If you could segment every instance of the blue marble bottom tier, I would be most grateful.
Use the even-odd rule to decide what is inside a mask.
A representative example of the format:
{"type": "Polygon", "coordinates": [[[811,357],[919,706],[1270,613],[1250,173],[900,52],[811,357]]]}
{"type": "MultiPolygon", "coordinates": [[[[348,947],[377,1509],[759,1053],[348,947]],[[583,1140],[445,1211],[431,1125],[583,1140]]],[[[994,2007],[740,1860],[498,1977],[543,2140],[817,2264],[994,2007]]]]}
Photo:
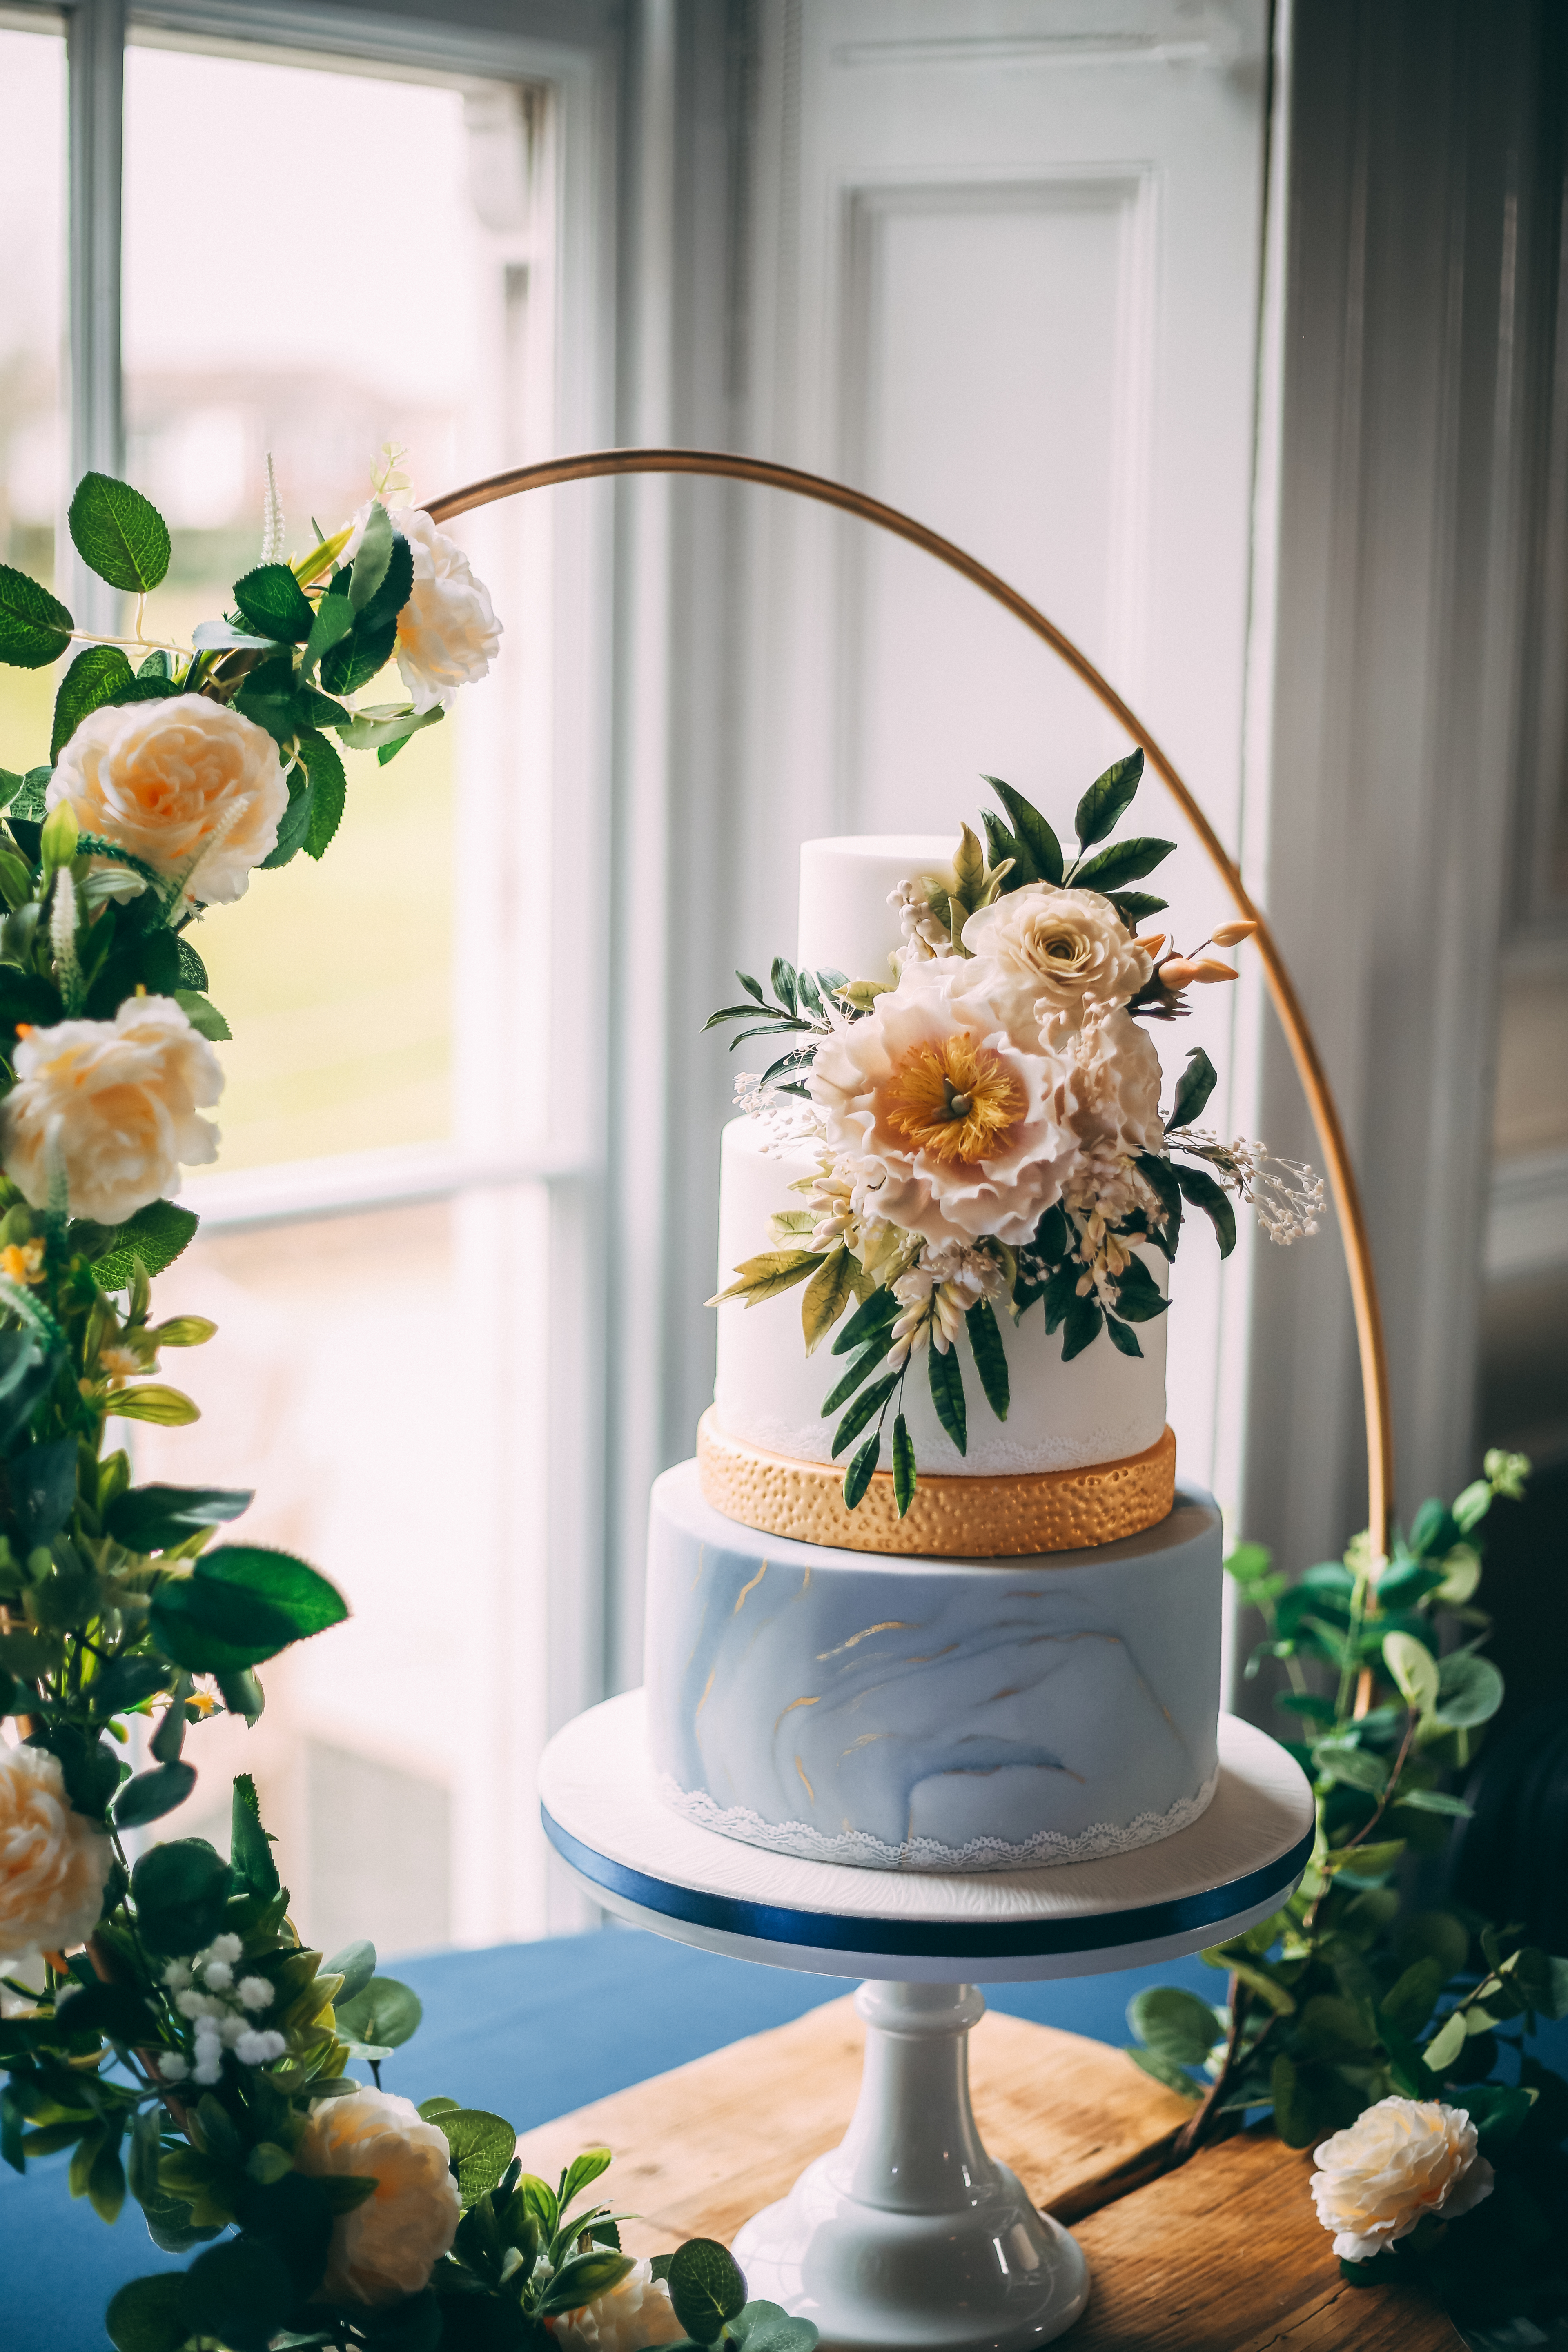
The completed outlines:
{"type": "Polygon", "coordinates": [[[1139,1536],[1090,1550],[994,1561],[889,1559],[765,1536],[722,1517],[702,1499],[694,1461],[666,1473],[653,1487],[647,1577],[647,1683],[652,1760],[664,1801],[689,1819],[741,1841],[804,1858],[904,1872],[992,1871],[1086,1860],[1149,1844],[1190,1824],[1208,1805],[1216,1779],[1222,1573],[1220,1513],[1208,1495],[1180,1486],[1169,1517],[1139,1536]]]}

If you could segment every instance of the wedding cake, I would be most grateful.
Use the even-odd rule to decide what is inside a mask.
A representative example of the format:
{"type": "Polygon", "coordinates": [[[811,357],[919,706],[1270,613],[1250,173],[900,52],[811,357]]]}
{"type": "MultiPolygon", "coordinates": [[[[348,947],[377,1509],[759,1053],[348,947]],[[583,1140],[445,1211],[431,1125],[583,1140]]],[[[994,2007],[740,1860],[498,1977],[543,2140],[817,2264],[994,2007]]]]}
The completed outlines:
{"type": "MultiPolygon", "coordinates": [[[[1205,1210],[1229,1247],[1233,1193],[1259,1205],[1276,1239],[1311,1228],[1310,1184],[1288,1195],[1247,1145],[1225,1146],[1193,1125],[1215,1079],[1195,1052],[1166,1112],[1150,1024],[1180,1016],[1189,987],[1235,976],[1219,959],[1139,931],[1165,902],[1129,889],[1172,845],[1137,837],[1098,850],[1137,790],[1137,752],[1091,786],[1078,808],[1079,857],[1069,863],[1045,818],[1005,784],[980,837],[847,837],[803,845],[798,955],[717,1015],[784,1045],[769,1070],[737,1087],[746,1112],[722,1136],[717,1389],[692,1459],[653,1488],[647,1576],[647,1678],[651,1755],[666,1802],[698,1823],[775,1852],[868,1867],[942,1872],[1031,1867],[1128,1851],[1197,1819],[1216,1785],[1222,1568],[1220,1514],[1206,1493],[1179,1481],[1165,1412],[1165,1306],[1184,1204],[1205,1210]]],[[[1234,945],[1251,927],[1228,925],[1204,945],[1234,945]]]]}

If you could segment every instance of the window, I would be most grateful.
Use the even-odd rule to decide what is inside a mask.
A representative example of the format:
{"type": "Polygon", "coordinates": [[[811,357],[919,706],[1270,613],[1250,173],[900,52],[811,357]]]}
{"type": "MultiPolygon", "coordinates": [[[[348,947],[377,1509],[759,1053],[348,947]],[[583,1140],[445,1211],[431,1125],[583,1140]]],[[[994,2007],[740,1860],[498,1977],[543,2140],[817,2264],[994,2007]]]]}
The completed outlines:
{"type": "MultiPolygon", "coordinates": [[[[554,802],[585,795],[570,748],[559,753],[555,669],[583,651],[562,569],[586,573],[573,529],[538,502],[456,526],[508,627],[500,663],[476,696],[386,765],[353,759],[346,817],[323,865],[298,856],[193,934],[230,1026],[220,1170],[184,1187],[203,1230],[159,1288],[168,1311],[210,1314],[221,1336],[176,1369],[204,1413],[195,1429],[128,1431],[139,1477],[256,1487],[245,1535],[302,1551],[344,1589],[352,1622],[272,1664],[261,1723],[207,1727],[193,1800],[156,1832],[226,1837],[227,1773],[254,1771],[299,1910],[319,1944],[366,1933],[386,1952],[542,1931],[577,1917],[576,1898],[552,1885],[531,1794],[533,1759],[552,1726],[599,1693],[591,1289],[574,1236],[594,1176],[595,1104],[576,1099],[562,1115],[531,1066],[554,802]]],[[[70,36],[71,121],[112,116],[123,62],[123,181],[68,151],[66,43],[54,29],[0,29],[0,187],[31,228],[0,314],[0,517],[16,560],[48,578],[62,499],[87,464],[123,472],[159,502],[174,531],[174,562],[155,609],[184,640],[256,556],[269,453],[295,551],[364,501],[378,445],[403,444],[415,501],[553,446],[574,430],[569,387],[598,382],[583,310],[557,272],[558,194],[589,94],[569,54],[494,37],[410,20],[396,47],[330,57],[302,14],[292,51],[245,43],[246,10],[206,10],[190,36],[132,26],[125,53],[95,38],[96,0],[83,0],[70,36]],[[73,451],[60,425],[67,184],[110,251],[123,195],[121,350],[90,342],[82,321],[109,278],[78,254],[73,451]],[[225,228],[266,215],[265,236],[225,228]]],[[[0,672],[0,759],[14,766],[47,729],[54,676],[0,672]]]]}

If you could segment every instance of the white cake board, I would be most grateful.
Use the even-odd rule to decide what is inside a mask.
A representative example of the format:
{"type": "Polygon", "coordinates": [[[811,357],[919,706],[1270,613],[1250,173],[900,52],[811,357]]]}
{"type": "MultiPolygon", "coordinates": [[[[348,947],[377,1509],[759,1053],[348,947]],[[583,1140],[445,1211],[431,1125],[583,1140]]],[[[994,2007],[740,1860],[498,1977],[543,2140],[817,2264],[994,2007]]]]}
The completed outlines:
{"type": "Polygon", "coordinates": [[[808,2168],[787,2198],[748,2221],[734,2242],[752,2291],[817,2323],[826,2352],[1011,2352],[1047,2343],[1071,2326],[1089,2300],[1088,2265],[1068,2231],[1033,2209],[1015,2174],[985,2155],[973,2122],[967,2088],[967,2032],[984,2011],[976,1984],[1101,1972],[1168,1958],[1229,1939],[1278,1909],[1297,1885],[1314,1843],[1313,1795],[1297,1764],[1266,1735],[1235,1717],[1221,1717],[1219,1784],[1210,1808],[1187,1830],[1132,1853],[1055,1867],[952,1876],[868,1871],[773,1854],[689,1822],[660,1801],[645,1740],[643,1693],[632,1692],[588,1711],[552,1740],[539,1770],[544,1830],[563,1862],[597,1902],[621,1917],[687,1943],[773,1965],[866,1979],[856,2000],[868,2030],[860,2101],[843,2145],[808,2168]]]}

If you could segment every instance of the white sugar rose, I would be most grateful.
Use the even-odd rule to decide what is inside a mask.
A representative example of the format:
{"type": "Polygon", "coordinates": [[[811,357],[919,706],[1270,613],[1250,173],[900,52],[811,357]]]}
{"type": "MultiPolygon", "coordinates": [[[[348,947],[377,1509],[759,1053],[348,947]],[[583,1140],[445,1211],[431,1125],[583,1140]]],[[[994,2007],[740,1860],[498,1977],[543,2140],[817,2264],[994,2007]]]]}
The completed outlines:
{"type": "Polygon", "coordinates": [[[955,958],[907,964],[896,989],[879,997],[868,1017],[843,1026],[816,1052],[807,1090],[823,1120],[827,1151],[857,1163],[857,1213],[874,1215],[938,1244],[994,1235],[1011,1244],[1029,1240],[1043,1211],[1057,1200],[1076,1146],[1056,1123],[1048,1099],[1059,1072],[1056,1059],[1010,1035],[995,1006],[973,985],[958,998],[953,975],[973,975],[974,966],[955,958]]]}
{"type": "Polygon", "coordinates": [[[667,2282],[652,2278],[649,2261],[638,2261],[619,2284],[588,2304],[544,2323],[566,2352],[640,2352],[640,2348],[686,2340],[686,2331],[673,2311],[667,2282]]]}
{"type": "Polygon", "coordinates": [[[40,1952],[62,1951],[83,1943],[99,1921],[112,1852],[110,1838],[69,1805],[59,1759],[37,1748],[0,1744],[0,1967],[12,1975],[40,1952]]]}
{"type": "Polygon", "coordinates": [[[45,795],[48,808],[68,801],[80,831],[113,842],[165,878],[184,876],[186,898],[205,904],[230,903],[244,895],[250,872],[274,849],[289,795],[277,747],[268,733],[241,714],[203,696],[184,696],[94,711],[81,721],[63,751],[45,795]]]}
{"type": "Polygon", "coordinates": [[[70,1213],[110,1226],[123,1223],[139,1209],[178,1190],[180,1165],[204,1165],[216,1160],[219,1131],[195,1112],[217,1102],[224,1077],[216,1055],[177,1003],[166,997],[137,996],[125,1000],[111,1022],[79,1020],[26,1031],[15,1053],[17,1084],[0,1105],[0,1163],[33,1207],[47,1207],[55,1169],[64,1173],[70,1213]]]}
{"type": "MultiPolygon", "coordinates": [[[[391,514],[393,527],[409,541],[415,578],[410,596],[398,616],[395,654],[399,670],[416,712],[449,704],[460,687],[484,677],[499,652],[502,631],[487,588],[475,577],[466,555],[455,541],[439,530],[425,509],[408,509],[391,514]]],[[[368,504],[354,516],[354,530],[342,552],[348,562],[357,551],[370,509],[368,504]]]]}
{"type": "Polygon", "coordinates": [[[294,2153],[294,2168],[306,2175],[375,2178],[374,2194],[335,2221],[319,2299],[379,2305],[423,2290],[436,2262],[450,2249],[462,2211],[459,2188],[449,2168],[449,2143],[437,2126],[423,2119],[413,2103],[398,2095],[368,2089],[315,2104],[294,2153]]]}
{"type": "Polygon", "coordinates": [[[1060,1057],[1060,1074],[1051,1098],[1053,1116],[1062,1129],[1072,1135],[1084,1152],[1103,1159],[1106,1152],[1132,1154],[1158,1149],[1163,1139],[1158,1110],[1163,1074],[1157,1051],[1142,1024],[1123,1008],[1093,1016],[1066,1040],[1060,1057]]]}
{"type": "Polygon", "coordinates": [[[1366,2109],[1354,2125],[1318,2146],[1310,2186],[1322,2227],[1334,2232],[1333,2253],[1352,2262],[1369,2258],[1409,2233],[1427,2212],[1452,2219],[1468,2211],[1489,2193],[1495,2182],[1491,2165],[1477,2152],[1477,2133],[1467,2111],[1437,2102],[1391,2096],[1366,2109]]]}
{"type": "Polygon", "coordinates": [[[1083,887],[1058,889],[1037,882],[1002,897],[967,919],[963,943],[985,968],[982,982],[997,1002],[1007,1003],[1011,1025],[1017,1029],[1024,1006],[1028,1006],[1053,1044],[1089,1012],[1124,1004],[1152,976],[1152,960],[1131,938],[1109,898],[1083,887]]]}

